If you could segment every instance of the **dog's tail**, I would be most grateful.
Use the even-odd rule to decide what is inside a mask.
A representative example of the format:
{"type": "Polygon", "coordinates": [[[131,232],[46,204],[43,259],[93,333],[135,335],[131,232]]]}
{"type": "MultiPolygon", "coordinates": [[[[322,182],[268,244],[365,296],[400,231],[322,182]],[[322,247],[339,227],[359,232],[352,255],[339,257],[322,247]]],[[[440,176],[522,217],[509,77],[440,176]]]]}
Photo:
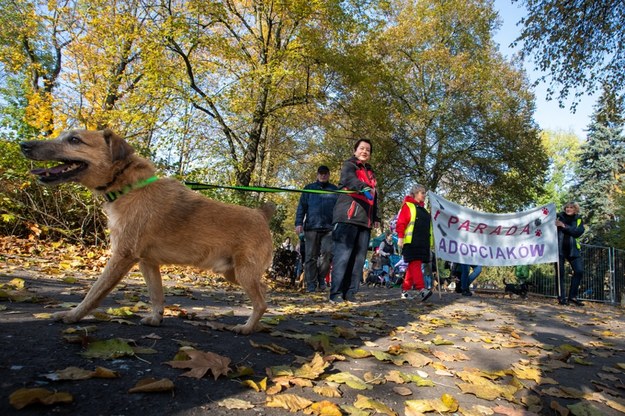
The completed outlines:
{"type": "Polygon", "coordinates": [[[263,215],[266,219],[268,221],[271,219],[275,212],[277,208],[275,204],[272,202],[266,202],[259,208],[263,215]]]}
{"type": "Polygon", "coordinates": [[[503,282],[505,286],[507,283],[504,277],[503,282]]]}

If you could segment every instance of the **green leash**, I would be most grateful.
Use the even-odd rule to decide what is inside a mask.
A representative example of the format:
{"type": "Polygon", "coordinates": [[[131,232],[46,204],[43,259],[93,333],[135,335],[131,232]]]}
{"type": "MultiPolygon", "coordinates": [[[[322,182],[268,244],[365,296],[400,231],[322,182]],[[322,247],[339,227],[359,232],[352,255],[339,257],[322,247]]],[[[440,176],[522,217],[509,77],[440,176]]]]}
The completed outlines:
{"type": "Polygon", "coordinates": [[[112,202],[124,195],[135,189],[138,189],[144,187],[159,179],[156,175],[149,178],[140,181],[134,184],[125,186],[125,187],[118,191],[113,191],[105,193],[104,196],[108,202],[112,202]]]}
{"type": "Polygon", "coordinates": [[[273,193],[284,192],[310,193],[323,194],[341,193],[346,194],[358,193],[358,191],[350,190],[327,190],[305,189],[294,189],[290,188],[268,187],[242,186],[233,186],[215,185],[192,182],[185,182],[186,186],[193,190],[220,189],[226,189],[261,192],[269,192],[273,193]]]}

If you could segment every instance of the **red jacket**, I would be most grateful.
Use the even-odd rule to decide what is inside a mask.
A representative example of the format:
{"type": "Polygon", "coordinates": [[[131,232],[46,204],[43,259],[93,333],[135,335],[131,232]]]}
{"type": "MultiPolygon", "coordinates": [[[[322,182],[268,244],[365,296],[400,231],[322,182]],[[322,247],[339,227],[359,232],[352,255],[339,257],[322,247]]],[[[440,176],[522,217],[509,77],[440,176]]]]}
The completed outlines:
{"type": "Polygon", "coordinates": [[[364,164],[354,157],[352,157],[343,163],[339,185],[339,189],[361,191],[366,188],[371,188],[370,192],[374,198],[370,201],[363,193],[340,194],[334,208],[333,217],[333,223],[347,223],[372,228],[374,222],[380,221],[377,214],[377,196],[375,188],[377,184],[373,170],[369,164],[364,164]]]}

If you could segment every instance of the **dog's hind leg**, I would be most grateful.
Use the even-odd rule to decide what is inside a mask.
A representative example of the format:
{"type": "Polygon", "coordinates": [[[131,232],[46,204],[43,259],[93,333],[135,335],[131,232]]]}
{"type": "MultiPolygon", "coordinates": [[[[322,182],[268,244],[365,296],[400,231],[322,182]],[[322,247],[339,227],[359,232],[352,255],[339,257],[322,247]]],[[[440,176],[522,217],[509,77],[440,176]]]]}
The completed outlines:
{"type": "Polygon", "coordinates": [[[56,312],[51,317],[56,320],[61,320],[66,323],[72,323],[77,322],[98,306],[103,299],[104,299],[126,274],[136,262],[135,257],[127,257],[113,254],[109,260],[102,274],[90,289],[85,297],[80,304],[70,311],[56,312]]]}
{"type": "Polygon", "coordinates": [[[147,286],[152,309],[151,314],[141,320],[141,324],[152,326],[158,326],[162,323],[164,311],[164,298],[161,274],[160,273],[160,265],[157,263],[153,263],[142,259],[139,264],[140,270],[143,276],[147,286]]]}
{"type": "Polygon", "coordinates": [[[241,286],[249,297],[252,303],[252,312],[245,325],[236,325],[232,330],[238,333],[246,335],[260,330],[264,327],[259,323],[260,319],[267,309],[267,305],[265,299],[265,286],[261,280],[262,272],[259,271],[257,266],[240,266],[235,270],[230,271],[226,274],[226,278],[231,281],[235,279],[241,286]]]}

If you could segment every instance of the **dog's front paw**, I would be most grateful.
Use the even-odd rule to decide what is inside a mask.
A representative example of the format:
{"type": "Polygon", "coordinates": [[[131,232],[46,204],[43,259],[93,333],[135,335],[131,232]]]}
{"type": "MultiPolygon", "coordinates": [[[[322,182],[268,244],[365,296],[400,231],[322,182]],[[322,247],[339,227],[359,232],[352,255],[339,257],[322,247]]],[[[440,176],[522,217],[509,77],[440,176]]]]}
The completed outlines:
{"type": "Polygon", "coordinates": [[[159,326],[162,322],[162,316],[158,315],[160,316],[149,316],[142,319],[140,320],[141,324],[148,326],[159,326]]]}
{"type": "Polygon", "coordinates": [[[80,320],[80,318],[77,318],[73,313],[72,315],[72,311],[64,311],[60,312],[52,313],[51,318],[56,321],[61,321],[65,323],[74,323],[80,320]]]}
{"type": "Polygon", "coordinates": [[[254,326],[247,324],[238,324],[231,328],[232,331],[239,334],[244,335],[248,335],[255,332],[259,332],[265,330],[266,328],[265,326],[260,323],[259,323],[254,326]]]}

